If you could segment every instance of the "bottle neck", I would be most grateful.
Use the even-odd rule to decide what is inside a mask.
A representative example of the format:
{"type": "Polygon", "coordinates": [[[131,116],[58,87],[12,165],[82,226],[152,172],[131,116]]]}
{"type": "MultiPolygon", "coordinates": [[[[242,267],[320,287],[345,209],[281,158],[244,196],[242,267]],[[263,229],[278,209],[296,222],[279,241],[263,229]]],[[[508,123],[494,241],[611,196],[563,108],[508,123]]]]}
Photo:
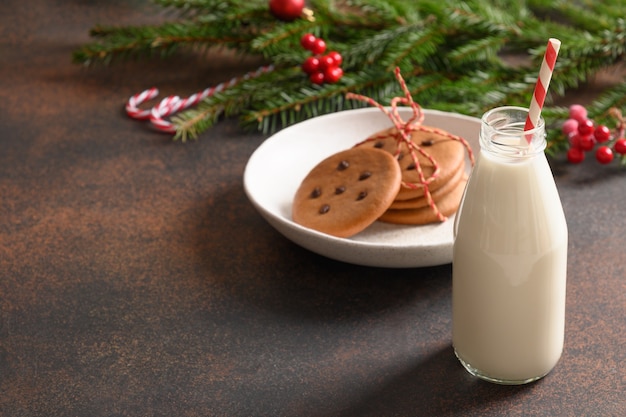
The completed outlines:
{"type": "Polygon", "coordinates": [[[535,128],[530,130],[524,130],[528,109],[508,106],[492,109],[483,115],[481,122],[480,142],[481,150],[495,157],[511,160],[523,160],[542,155],[546,147],[545,122],[541,118],[535,128]]]}

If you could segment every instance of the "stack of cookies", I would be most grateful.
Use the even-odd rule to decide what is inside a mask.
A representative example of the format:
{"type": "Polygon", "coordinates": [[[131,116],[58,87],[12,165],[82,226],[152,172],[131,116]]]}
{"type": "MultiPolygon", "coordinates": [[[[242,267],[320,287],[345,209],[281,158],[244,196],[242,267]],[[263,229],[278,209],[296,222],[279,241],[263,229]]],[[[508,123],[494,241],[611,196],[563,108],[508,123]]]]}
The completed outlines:
{"type": "MultiPolygon", "coordinates": [[[[441,215],[448,217],[457,211],[467,180],[465,169],[465,148],[463,144],[449,135],[435,129],[424,126],[420,129],[412,131],[411,140],[423,150],[430,158],[421,153],[416,153],[423,176],[427,180],[432,177],[435,170],[435,162],[439,169],[439,173],[428,183],[428,190],[441,215]]],[[[404,142],[400,142],[400,148],[398,153],[397,129],[393,128],[377,134],[359,146],[379,148],[396,155],[401,168],[403,184],[391,205],[378,220],[398,224],[421,225],[437,222],[440,218],[434,208],[429,205],[416,165],[404,142]]]]}
{"type": "Polygon", "coordinates": [[[440,221],[456,212],[466,183],[465,164],[465,145],[454,137],[436,129],[424,126],[411,132],[411,139],[423,152],[416,152],[423,178],[427,181],[433,204],[429,204],[419,172],[406,144],[397,140],[397,130],[393,128],[379,132],[352,148],[332,155],[315,166],[302,182],[294,197],[292,215],[295,223],[338,237],[349,237],[363,230],[377,220],[396,224],[423,225],[440,221]],[[433,178],[436,168],[439,172],[433,178]]]}

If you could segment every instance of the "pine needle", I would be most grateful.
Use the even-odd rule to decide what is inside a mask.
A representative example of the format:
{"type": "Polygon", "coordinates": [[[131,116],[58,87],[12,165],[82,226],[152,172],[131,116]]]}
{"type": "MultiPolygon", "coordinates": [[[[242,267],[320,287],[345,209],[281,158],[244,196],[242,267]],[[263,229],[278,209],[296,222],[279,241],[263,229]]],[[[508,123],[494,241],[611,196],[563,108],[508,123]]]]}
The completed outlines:
{"type": "MultiPolygon", "coordinates": [[[[154,26],[94,27],[91,32],[92,40],[74,52],[73,61],[86,65],[111,64],[118,60],[157,56],[169,59],[178,49],[219,46],[237,54],[260,56],[275,67],[275,71],[245,80],[171,119],[178,130],[175,139],[185,141],[196,138],[224,117],[238,117],[243,127],[255,129],[267,134],[303,120],[332,112],[364,106],[344,98],[347,91],[367,95],[382,103],[399,93],[392,74],[396,66],[400,68],[416,101],[425,107],[478,116],[486,109],[505,104],[527,105],[530,100],[547,39],[554,36],[563,42],[550,88],[552,96],[560,96],[603,71],[620,64],[626,57],[626,2],[622,0],[604,1],[530,0],[523,2],[499,0],[312,0],[308,2],[315,18],[283,22],[272,15],[265,0],[155,0],[156,4],[175,12],[171,21],[154,26]],[[335,84],[313,85],[299,67],[310,53],[300,46],[300,37],[306,33],[312,33],[326,40],[329,50],[340,51],[344,76],[335,84]],[[509,56],[527,57],[524,65],[510,63],[509,56]]],[[[590,112],[602,116],[610,107],[626,107],[626,85],[619,85],[589,106],[590,112]]],[[[544,117],[563,117],[566,110],[546,104],[544,117]]]]}

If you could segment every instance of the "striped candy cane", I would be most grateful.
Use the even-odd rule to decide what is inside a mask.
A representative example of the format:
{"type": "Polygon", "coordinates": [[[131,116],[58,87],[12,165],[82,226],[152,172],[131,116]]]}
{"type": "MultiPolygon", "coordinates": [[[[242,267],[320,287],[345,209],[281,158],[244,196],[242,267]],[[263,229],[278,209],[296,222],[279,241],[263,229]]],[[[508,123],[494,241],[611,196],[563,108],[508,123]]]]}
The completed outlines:
{"type": "Polygon", "coordinates": [[[125,107],[127,114],[132,118],[142,120],[150,118],[150,110],[141,110],[138,106],[146,101],[154,98],[158,95],[159,91],[157,88],[154,87],[137,94],[130,97],[125,107]]]}
{"type": "Polygon", "coordinates": [[[142,110],[138,108],[139,105],[148,100],[155,98],[158,94],[158,89],[152,88],[130,97],[126,105],[126,112],[130,117],[141,120],[149,119],[153,127],[163,132],[170,133],[176,133],[176,128],[171,122],[163,119],[180,111],[196,105],[205,99],[229,88],[244,80],[257,77],[274,69],[272,65],[260,67],[256,70],[248,73],[240,77],[234,77],[228,81],[193,94],[186,98],[182,99],[177,96],[170,96],[165,98],[149,110],[142,110]]]}
{"type": "Polygon", "coordinates": [[[163,117],[168,116],[175,113],[181,109],[181,99],[177,96],[169,96],[160,101],[157,105],[153,107],[150,111],[149,119],[152,125],[159,130],[168,133],[175,133],[175,128],[171,123],[163,119],[163,117]]]}

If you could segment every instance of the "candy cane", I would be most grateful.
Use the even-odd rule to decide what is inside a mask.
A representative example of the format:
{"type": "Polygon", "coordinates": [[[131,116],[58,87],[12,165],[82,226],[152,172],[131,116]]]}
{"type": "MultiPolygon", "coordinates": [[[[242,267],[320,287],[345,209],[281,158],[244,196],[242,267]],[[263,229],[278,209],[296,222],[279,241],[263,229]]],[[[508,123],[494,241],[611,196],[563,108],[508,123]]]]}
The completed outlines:
{"type": "MultiPolygon", "coordinates": [[[[561,43],[559,39],[550,38],[544,55],[537,82],[534,91],[524,129],[526,131],[534,129],[538,124],[551,79],[554,69],[561,43]]],[[[532,135],[526,135],[526,139],[529,145],[532,139],[532,135]]]]}
{"type": "Polygon", "coordinates": [[[150,121],[154,127],[164,132],[171,133],[175,133],[175,127],[169,122],[164,120],[163,117],[173,114],[180,110],[181,99],[177,96],[170,96],[165,98],[150,110],[150,115],[149,117],[150,121]]]}
{"type": "Polygon", "coordinates": [[[130,97],[125,107],[127,114],[132,118],[141,120],[150,118],[150,110],[142,110],[138,108],[139,105],[157,96],[159,92],[157,88],[154,87],[137,94],[130,97]]]}
{"type": "Polygon", "coordinates": [[[164,119],[166,117],[198,104],[203,100],[215,94],[226,90],[244,80],[257,77],[262,74],[273,70],[274,66],[270,65],[261,67],[240,77],[234,77],[227,81],[193,94],[186,98],[182,99],[177,96],[170,96],[165,98],[149,110],[142,110],[138,108],[140,104],[157,96],[159,92],[155,87],[130,97],[126,105],[126,111],[129,116],[136,119],[149,119],[152,125],[159,130],[168,133],[176,133],[176,128],[172,123],[164,119]]]}

